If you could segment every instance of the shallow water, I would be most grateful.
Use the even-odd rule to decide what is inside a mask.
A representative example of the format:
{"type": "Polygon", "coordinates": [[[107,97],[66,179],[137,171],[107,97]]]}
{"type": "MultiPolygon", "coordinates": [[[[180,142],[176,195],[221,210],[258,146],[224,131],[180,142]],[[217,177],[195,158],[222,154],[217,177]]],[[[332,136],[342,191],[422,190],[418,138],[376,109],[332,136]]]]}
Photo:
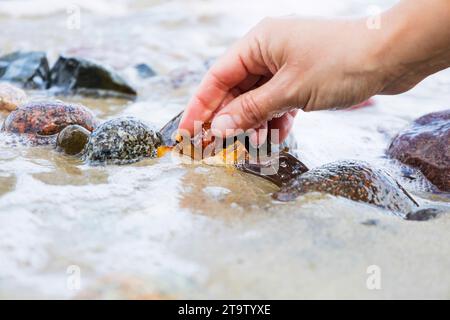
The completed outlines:
{"type": "MultiPolygon", "coordinates": [[[[4,138],[0,143],[0,297],[53,298],[415,298],[450,298],[450,206],[448,198],[431,195],[421,185],[403,182],[422,204],[437,206],[449,213],[427,222],[407,222],[380,209],[342,199],[312,194],[287,204],[273,202],[269,194],[277,189],[267,181],[225,168],[200,165],[184,165],[170,157],[145,161],[129,166],[90,167],[47,148],[11,147],[4,138]],[[381,290],[369,290],[366,285],[370,265],[379,265],[381,272],[381,290]],[[70,266],[77,266],[81,272],[81,290],[68,285],[70,266]]],[[[263,16],[294,13],[344,16],[365,14],[368,6],[362,1],[276,1],[164,1],[74,1],[81,6],[81,29],[68,30],[66,26],[68,1],[0,1],[1,51],[5,53],[18,49],[46,51],[53,62],[61,52],[97,59],[118,69],[140,91],[137,102],[60,97],[88,105],[102,120],[123,115],[134,115],[160,127],[181,110],[206,69],[206,65],[263,16]],[[131,66],[146,61],[160,76],[140,81],[131,66]]],[[[450,71],[445,71],[426,80],[417,88],[401,96],[376,98],[375,106],[353,111],[303,113],[299,115],[294,131],[299,143],[300,158],[310,167],[340,159],[362,159],[386,168],[395,175],[399,173],[399,167],[382,156],[393,136],[415,118],[429,112],[447,109],[450,96],[450,71]]],[[[46,98],[43,92],[29,92],[34,98],[46,98]]],[[[383,9],[394,1],[383,1],[383,9]]]]}

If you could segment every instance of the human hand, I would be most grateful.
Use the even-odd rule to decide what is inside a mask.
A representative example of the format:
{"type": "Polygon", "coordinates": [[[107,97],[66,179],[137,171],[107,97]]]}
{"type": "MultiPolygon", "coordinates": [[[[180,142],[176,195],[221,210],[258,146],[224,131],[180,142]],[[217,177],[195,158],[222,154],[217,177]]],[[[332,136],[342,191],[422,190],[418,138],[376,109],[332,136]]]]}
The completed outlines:
{"type": "MultiPolygon", "coordinates": [[[[438,71],[423,67],[425,60],[429,64],[430,52],[437,44],[430,40],[421,43],[420,51],[414,50],[421,32],[424,38],[430,38],[423,29],[432,29],[436,24],[428,20],[428,16],[423,17],[427,1],[417,0],[412,6],[408,0],[382,16],[384,24],[380,30],[369,30],[365,19],[355,20],[324,20],[289,17],[264,20],[233,46],[208,72],[185,110],[179,129],[186,129],[192,134],[194,121],[212,121],[212,128],[216,134],[233,135],[236,129],[259,129],[250,137],[253,143],[262,142],[267,134],[267,128],[279,129],[279,136],[282,141],[288,134],[298,108],[307,111],[348,107],[359,103],[376,94],[384,93],[389,94],[405,92],[429,74],[438,71]],[[420,33],[409,28],[411,18],[425,20],[420,33]],[[422,68],[415,68],[421,62],[422,68]],[[406,43],[398,43],[403,38],[406,43]]],[[[446,33],[436,38],[445,44],[446,33]]],[[[435,11],[443,10],[434,6],[435,11]]]]}
{"type": "Polygon", "coordinates": [[[339,21],[308,20],[291,17],[285,18],[267,19],[263,21],[232,47],[208,72],[184,113],[180,128],[192,129],[192,120],[207,121],[214,117],[212,128],[224,134],[229,130],[228,135],[232,134],[232,129],[247,129],[258,128],[258,135],[254,134],[251,138],[253,143],[264,140],[268,127],[279,130],[280,141],[287,136],[298,108],[306,111],[338,107],[350,106],[363,101],[379,91],[381,86],[379,79],[373,73],[377,72],[375,64],[368,61],[366,38],[363,34],[365,28],[355,22],[339,21]],[[354,41],[355,37],[363,41],[354,41]]]}

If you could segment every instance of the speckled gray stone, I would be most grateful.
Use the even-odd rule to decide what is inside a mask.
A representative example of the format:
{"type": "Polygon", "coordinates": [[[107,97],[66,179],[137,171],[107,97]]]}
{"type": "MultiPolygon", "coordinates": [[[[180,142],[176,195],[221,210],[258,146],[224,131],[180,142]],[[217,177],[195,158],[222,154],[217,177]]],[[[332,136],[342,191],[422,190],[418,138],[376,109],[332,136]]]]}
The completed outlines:
{"type": "Polygon", "coordinates": [[[138,119],[131,117],[123,117],[110,120],[102,124],[92,133],[88,142],[83,152],[83,160],[90,164],[116,164],[120,165],[133,163],[147,157],[156,157],[156,148],[161,145],[161,135],[152,128],[138,119]]]}

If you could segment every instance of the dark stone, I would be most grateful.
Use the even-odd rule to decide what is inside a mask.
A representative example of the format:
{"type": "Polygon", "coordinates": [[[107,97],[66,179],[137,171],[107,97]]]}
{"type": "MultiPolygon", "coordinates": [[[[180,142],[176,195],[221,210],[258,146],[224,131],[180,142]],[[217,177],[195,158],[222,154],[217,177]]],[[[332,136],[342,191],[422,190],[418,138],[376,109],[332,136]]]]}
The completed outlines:
{"type": "Polygon", "coordinates": [[[55,101],[49,102],[32,102],[21,106],[17,109],[9,114],[4,123],[2,130],[14,134],[22,135],[28,140],[37,144],[47,144],[55,142],[55,136],[66,127],[70,125],[79,125],[90,131],[94,130],[97,124],[97,120],[87,108],[78,104],[72,104],[55,101]]]}
{"type": "Polygon", "coordinates": [[[178,114],[167,123],[159,132],[160,133],[162,137],[162,141],[163,145],[173,147],[171,146],[175,146],[178,142],[175,139],[181,118],[182,118],[183,112],[181,112],[178,114]]]}
{"type": "Polygon", "coordinates": [[[433,208],[427,208],[419,210],[409,213],[406,216],[406,220],[415,221],[425,221],[436,218],[439,214],[440,210],[433,208]]]}
{"type": "Polygon", "coordinates": [[[370,219],[366,220],[360,223],[363,225],[368,226],[377,226],[379,223],[379,221],[375,219],[370,219]]]}
{"type": "Polygon", "coordinates": [[[418,169],[435,185],[442,191],[446,192],[450,192],[450,109],[445,111],[428,114],[414,121],[412,125],[395,137],[387,151],[389,156],[398,160],[405,164],[418,169]]]}
{"type": "Polygon", "coordinates": [[[143,79],[145,79],[156,76],[156,73],[151,67],[144,63],[143,63],[135,65],[135,68],[139,76],[143,79]]]}
{"type": "Polygon", "coordinates": [[[116,164],[120,165],[133,163],[147,157],[156,157],[157,153],[157,149],[161,144],[161,136],[152,128],[137,119],[130,117],[123,117],[110,120],[100,125],[91,135],[83,155],[84,160],[92,164],[116,164]]]}
{"type": "Polygon", "coordinates": [[[288,201],[293,200],[299,196],[311,192],[316,192],[325,193],[375,205],[403,215],[413,211],[418,208],[418,204],[406,190],[395,180],[388,174],[380,169],[373,168],[369,165],[363,162],[349,161],[339,161],[315,168],[298,176],[282,186],[280,191],[274,194],[275,199],[281,201],[288,201]]]}
{"type": "Polygon", "coordinates": [[[28,89],[45,89],[48,87],[49,79],[49,67],[45,52],[21,52],[19,51],[0,57],[0,80],[3,80],[17,83],[28,89]]]}
{"type": "Polygon", "coordinates": [[[308,171],[308,168],[300,161],[292,155],[282,150],[280,153],[274,154],[266,161],[260,159],[257,164],[246,161],[241,163],[237,163],[236,167],[240,170],[244,172],[256,175],[269,181],[280,187],[285,185],[302,174],[308,171]]]}
{"type": "Polygon", "coordinates": [[[81,126],[77,125],[70,125],[65,128],[58,134],[57,141],[57,146],[58,150],[63,152],[69,155],[75,155],[79,154],[83,150],[89,139],[91,132],[81,126]]]}
{"type": "Polygon", "coordinates": [[[118,73],[107,67],[92,61],[80,58],[60,56],[56,63],[52,68],[50,72],[51,82],[51,87],[54,87],[62,93],[71,94],[75,93],[78,94],[94,96],[117,96],[130,98],[134,98],[137,93],[118,73]]]}

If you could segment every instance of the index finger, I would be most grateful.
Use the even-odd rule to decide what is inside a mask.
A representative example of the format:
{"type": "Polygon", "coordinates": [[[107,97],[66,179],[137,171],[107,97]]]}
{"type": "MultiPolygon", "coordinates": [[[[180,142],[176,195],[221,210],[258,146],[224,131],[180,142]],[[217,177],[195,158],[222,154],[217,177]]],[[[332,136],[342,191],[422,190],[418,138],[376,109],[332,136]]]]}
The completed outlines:
{"type": "Polygon", "coordinates": [[[184,112],[183,116],[180,122],[179,129],[183,129],[188,130],[192,135],[194,128],[194,121],[200,121],[205,122],[210,120],[216,110],[221,104],[231,89],[241,83],[249,74],[248,70],[240,53],[241,49],[239,44],[233,47],[230,51],[217,61],[207,73],[193,96],[184,112]]]}

